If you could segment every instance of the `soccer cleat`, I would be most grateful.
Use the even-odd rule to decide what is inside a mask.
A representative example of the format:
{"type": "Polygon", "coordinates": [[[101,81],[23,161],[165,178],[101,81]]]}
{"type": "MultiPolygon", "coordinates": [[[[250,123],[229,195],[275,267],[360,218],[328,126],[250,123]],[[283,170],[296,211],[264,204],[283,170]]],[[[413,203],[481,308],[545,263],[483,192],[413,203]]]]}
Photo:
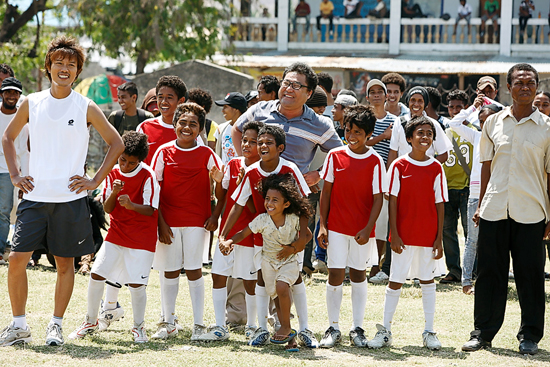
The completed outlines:
{"type": "Polygon", "coordinates": [[[384,284],[388,282],[389,278],[389,276],[382,271],[379,271],[377,274],[369,279],[368,282],[374,284],[384,284]]]}
{"type": "Polygon", "coordinates": [[[64,344],[64,339],[62,335],[62,327],[55,323],[51,322],[50,322],[47,327],[46,334],[46,339],[45,344],[49,346],[60,346],[64,344]]]}
{"type": "Polygon", "coordinates": [[[132,329],[132,333],[134,337],[134,341],[137,343],[144,343],[148,342],[148,338],[146,333],[145,322],[140,323],[139,325],[134,323],[134,327],[132,329]]]}
{"type": "Polygon", "coordinates": [[[0,347],[10,346],[16,344],[30,343],[32,340],[30,329],[28,326],[24,329],[20,328],[16,328],[11,324],[3,329],[0,335],[0,347]]]}
{"type": "Polygon", "coordinates": [[[354,346],[361,347],[366,347],[367,345],[367,340],[364,334],[364,330],[360,327],[357,327],[352,330],[349,332],[350,341],[354,346]]]}
{"type": "Polygon", "coordinates": [[[165,340],[170,338],[174,338],[178,335],[178,331],[175,325],[166,322],[162,322],[158,324],[158,328],[156,333],[152,335],[151,339],[160,339],[165,340]]]}
{"type": "Polygon", "coordinates": [[[90,323],[89,321],[90,321],[88,317],[86,317],[86,318],[81,325],[70,334],[69,334],[68,338],[73,340],[82,338],[89,334],[90,334],[98,330],[98,320],[94,323],[90,323]]]}
{"type": "Polygon", "coordinates": [[[210,342],[211,341],[221,341],[226,340],[229,338],[230,334],[228,330],[223,327],[217,325],[212,327],[209,331],[199,336],[197,340],[202,341],[210,342]]]}
{"type": "Polygon", "coordinates": [[[383,325],[377,324],[376,326],[378,331],[377,332],[373,339],[367,342],[367,346],[370,348],[377,349],[383,347],[387,347],[391,346],[392,342],[392,335],[390,331],[386,329],[383,325]]]}
{"type": "Polygon", "coordinates": [[[270,337],[270,335],[268,331],[260,327],[255,331],[255,332],[248,343],[248,345],[253,346],[260,346],[268,344],[270,337]]]}
{"type": "MultiPolygon", "coordinates": [[[[124,310],[121,305],[117,301],[116,308],[109,310],[101,310],[100,314],[98,319],[99,327],[98,331],[103,331],[107,329],[112,323],[119,320],[124,317],[124,310]]],[[[102,309],[103,307],[103,301],[102,303],[102,309]]]]}
{"type": "Polygon", "coordinates": [[[299,344],[309,348],[317,348],[319,347],[319,343],[316,338],[314,334],[311,330],[307,329],[304,329],[298,333],[297,338],[299,342],[299,344]]]}
{"type": "Polygon", "coordinates": [[[256,326],[252,326],[246,325],[245,328],[245,335],[247,340],[251,340],[250,339],[254,334],[257,328],[256,326]]]}
{"type": "Polygon", "coordinates": [[[178,331],[179,333],[179,331],[183,331],[183,327],[179,324],[179,320],[176,314],[174,318],[174,323],[178,331]]]}
{"type": "Polygon", "coordinates": [[[438,339],[435,332],[424,331],[422,335],[423,339],[423,345],[427,348],[431,350],[437,350],[441,349],[441,343],[438,339]]]}
{"type": "Polygon", "coordinates": [[[207,328],[205,326],[197,324],[195,324],[193,328],[193,331],[191,337],[191,341],[198,341],[201,336],[207,332],[207,328]]]}
{"type": "Polygon", "coordinates": [[[341,339],[341,332],[333,327],[331,326],[326,330],[325,334],[322,339],[319,346],[322,348],[330,348],[334,347],[335,344],[340,343],[341,339]]]}

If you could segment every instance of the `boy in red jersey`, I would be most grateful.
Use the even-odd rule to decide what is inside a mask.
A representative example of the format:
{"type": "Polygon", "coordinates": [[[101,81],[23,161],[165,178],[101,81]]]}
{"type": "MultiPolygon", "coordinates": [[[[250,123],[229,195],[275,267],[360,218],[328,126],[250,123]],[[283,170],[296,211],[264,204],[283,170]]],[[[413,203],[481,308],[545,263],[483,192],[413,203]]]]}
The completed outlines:
{"type": "Polygon", "coordinates": [[[386,172],[384,161],[374,149],[367,147],[366,142],[373,132],[377,119],[372,107],[359,105],[347,107],[344,111],[344,132],[348,145],[331,150],[326,158],[321,175],[325,182],[320,200],[320,229],[318,237],[320,246],[327,249],[329,274],[326,297],[329,320],[329,327],[320,343],[320,347],[331,348],[342,339],[338,324],[343,292],[343,283],[346,267],[349,267],[351,286],[353,325],[349,334],[352,344],[359,347],[365,347],[367,342],[362,329],[367,297],[366,267],[372,250],[376,245],[374,228],[382,206],[386,172]]]}
{"type": "MultiPolygon", "coordinates": [[[[256,211],[255,216],[266,212],[264,205],[264,198],[257,188],[258,184],[266,177],[272,174],[283,174],[288,173],[292,174],[298,184],[302,196],[309,196],[310,190],[301,173],[295,164],[280,157],[285,148],[286,143],[284,130],[276,126],[266,125],[260,131],[258,135],[258,149],[261,160],[248,167],[241,183],[232,196],[235,203],[221,232],[220,241],[225,240],[243,211],[250,197],[256,211]]],[[[267,320],[269,297],[266,292],[263,279],[259,270],[255,290],[259,328],[252,337],[248,344],[256,346],[265,344],[269,339],[269,333],[267,329],[267,320]]],[[[313,333],[308,329],[307,300],[305,290],[305,286],[300,276],[297,282],[292,288],[294,301],[300,323],[300,332],[297,338],[306,345],[316,347],[318,343],[313,333]]],[[[299,239],[292,245],[300,250],[300,264],[302,264],[303,254],[302,250],[307,242],[303,242],[307,237],[307,231],[300,231],[299,239]]],[[[259,253],[259,249],[262,245],[262,239],[261,235],[254,234],[255,253],[259,253]]],[[[255,269],[260,270],[261,256],[255,256],[255,269]]],[[[300,222],[301,228],[307,228],[307,219],[301,218],[300,222]]]]}
{"type": "MultiPolygon", "coordinates": [[[[256,330],[256,306],[254,289],[256,284],[257,274],[254,265],[254,244],[253,237],[249,236],[237,245],[229,255],[224,256],[221,252],[220,247],[216,245],[212,267],[212,274],[213,286],[212,295],[216,325],[199,338],[204,341],[219,341],[229,339],[229,333],[225,325],[225,317],[227,298],[227,280],[229,276],[242,279],[244,284],[247,321],[245,331],[247,338],[256,330]]],[[[235,202],[231,197],[237,188],[241,171],[247,168],[260,159],[257,147],[257,141],[258,133],[263,123],[252,121],[243,125],[243,138],[241,144],[243,156],[231,159],[225,168],[224,173],[218,172],[212,176],[220,185],[216,185],[218,201],[226,203],[220,226],[223,228],[227,220],[229,213],[235,202]]],[[[255,216],[246,206],[228,235],[229,239],[249,224],[255,216]]],[[[213,172],[218,170],[214,167],[213,172]]]]}
{"type": "Polygon", "coordinates": [[[221,161],[210,148],[199,144],[196,139],[199,133],[204,127],[206,114],[203,108],[194,103],[186,103],[178,106],[174,114],[173,123],[177,139],[159,147],[152,161],[152,167],[161,186],[159,213],[159,239],[152,268],[164,273],[164,278],[161,284],[161,301],[164,318],[152,339],[165,339],[176,336],[178,332],[174,323],[176,302],[179,286],[179,276],[182,268],[186,270],[194,318],[194,326],[191,340],[198,340],[199,336],[205,333],[206,329],[203,325],[204,303],[204,280],[202,276],[202,256],[205,242],[208,238],[208,231],[216,231],[223,203],[219,202],[212,214],[210,203],[210,177],[209,172],[214,166],[221,170],[221,161]]]}
{"type": "Polygon", "coordinates": [[[125,147],[124,153],[120,156],[117,164],[106,178],[103,196],[105,212],[110,214],[110,227],[104,243],[97,255],[91,271],[88,289],[88,308],[85,320],[78,328],[69,335],[70,339],[82,338],[98,329],[98,315],[106,279],[117,279],[123,284],[128,284],[131,293],[134,324],[132,331],[136,343],[144,343],[148,341],[145,328],[146,287],[156,247],[159,194],[160,189],[152,169],[140,162],[147,157],[149,148],[146,135],[130,130],[122,136],[125,147]]]}
{"type": "Polygon", "coordinates": [[[156,87],[156,92],[158,107],[162,116],[147,120],[137,126],[136,131],[144,133],[148,136],[149,146],[149,153],[147,157],[143,162],[152,166],[152,159],[158,148],[164,144],[176,139],[176,135],[174,131],[173,120],[174,113],[178,105],[185,102],[187,91],[185,83],[178,76],[162,76],[158,81],[156,87]]]}
{"type": "Polygon", "coordinates": [[[401,292],[401,287],[407,278],[418,278],[420,282],[425,319],[425,329],[422,335],[424,346],[431,350],[439,350],[441,345],[433,329],[436,289],[433,277],[436,259],[442,258],[442,235],[444,212],[444,202],[448,201],[448,194],[444,170],[439,162],[426,154],[436,137],[436,129],[430,119],[420,115],[410,120],[405,127],[406,138],[413,151],[396,159],[389,168],[389,209],[392,256],[389,284],[386,288],[383,325],[377,325],[378,331],[373,340],[368,342],[368,347],[377,348],[392,345],[391,324],[401,292]]]}

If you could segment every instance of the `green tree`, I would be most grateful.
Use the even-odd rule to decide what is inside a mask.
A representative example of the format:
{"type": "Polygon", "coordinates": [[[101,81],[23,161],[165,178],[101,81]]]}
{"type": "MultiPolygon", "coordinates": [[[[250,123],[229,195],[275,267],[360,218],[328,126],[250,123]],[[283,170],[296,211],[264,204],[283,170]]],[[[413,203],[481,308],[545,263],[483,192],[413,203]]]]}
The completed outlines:
{"type": "Polygon", "coordinates": [[[75,18],[80,27],[77,31],[91,39],[94,49],[115,59],[123,52],[136,61],[136,74],[142,73],[147,63],[155,61],[182,61],[196,58],[205,59],[210,57],[220,48],[221,40],[229,15],[224,9],[229,9],[224,0],[95,0],[62,0],[70,16],[75,18]]]}

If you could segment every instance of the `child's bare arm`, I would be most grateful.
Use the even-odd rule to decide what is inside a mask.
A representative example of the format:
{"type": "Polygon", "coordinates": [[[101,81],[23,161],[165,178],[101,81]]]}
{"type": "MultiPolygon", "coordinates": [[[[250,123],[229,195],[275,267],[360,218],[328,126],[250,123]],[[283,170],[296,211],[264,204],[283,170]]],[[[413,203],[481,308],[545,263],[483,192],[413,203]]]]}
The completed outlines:
{"type": "Polygon", "coordinates": [[[220,235],[220,239],[224,240],[233,227],[241,214],[242,214],[244,207],[239,205],[236,202],[235,205],[231,209],[224,227],[221,232],[220,235]]]}
{"type": "Polygon", "coordinates": [[[389,216],[391,235],[391,249],[395,252],[399,254],[402,252],[405,247],[398,233],[396,223],[397,225],[397,197],[390,194],[389,201],[389,216]]]}
{"type": "Polygon", "coordinates": [[[321,194],[320,199],[320,228],[318,236],[319,246],[325,250],[329,244],[328,241],[328,233],[327,224],[328,216],[330,209],[330,203],[332,187],[333,184],[331,182],[325,181],[321,194]]]}
{"type": "Polygon", "coordinates": [[[242,242],[245,238],[252,234],[252,230],[251,230],[248,225],[247,227],[235,234],[231,239],[233,242],[234,243],[238,243],[242,242]]]}
{"type": "Polygon", "coordinates": [[[436,208],[438,221],[438,225],[437,236],[433,246],[434,259],[438,259],[442,258],[443,254],[442,237],[444,217],[444,204],[444,202],[436,203],[436,208]]]}
{"type": "Polygon", "coordinates": [[[375,225],[380,213],[382,206],[384,198],[383,197],[383,192],[378,194],[374,195],[372,208],[371,211],[368,223],[363,229],[356,234],[355,239],[358,244],[362,245],[366,244],[369,240],[371,232],[375,225]]]}
{"type": "Polygon", "coordinates": [[[113,181],[113,187],[111,192],[109,196],[105,201],[103,205],[105,213],[111,213],[114,209],[116,205],[117,196],[118,194],[122,189],[124,185],[122,181],[117,179],[113,181]]]}
{"type": "Polygon", "coordinates": [[[158,221],[158,225],[159,241],[164,244],[169,245],[172,243],[173,233],[170,227],[165,221],[163,217],[162,212],[163,211],[159,210],[158,221]]]}
{"type": "Polygon", "coordinates": [[[297,253],[304,250],[307,243],[311,240],[312,236],[311,232],[308,227],[309,219],[305,216],[301,216],[299,220],[300,227],[298,239],[291,244],[290,246],[295,248],[295,253],[297,253]]]}
{"type": "MultiPolygon", "coordinates": [[[[214,231],[217,229],[218,225],[219,216],[220,216],[224,206],[225,202],[218,200],[218,201],[211,216],[205,223],[204,228],[208,231],[214,231]]],[[[221,185],[220,184],[216,184],[216,188],[221,185]]]]}
{"type": "MultiPolygon", "coordinates": [[[[303,246],[299,247],[297,244],[300,239],[296,241],[289,245],[281,245],[281,250],[278,252],[277,257],[278,260],[282,260],[286,259],[291,256],[298,253],[304,249],[306,244],[310,241],[313,237],[310,230],[307,226],[307,218],[304,217],[306,221],[305,224],[305,231],[300,228],[300,237],[304,231],[304,238],[305,242],[303,246]]],[[[301,216],[300,221],[301,225],[302,218],[301,216]]]]}
{"type": "Polygon", "coordinates": [[[215,187],[215,195],[218,202],[222,202],[225,204],[227,192],[228,191],[224,189],[221,184],[216,184],[215,187]]]}

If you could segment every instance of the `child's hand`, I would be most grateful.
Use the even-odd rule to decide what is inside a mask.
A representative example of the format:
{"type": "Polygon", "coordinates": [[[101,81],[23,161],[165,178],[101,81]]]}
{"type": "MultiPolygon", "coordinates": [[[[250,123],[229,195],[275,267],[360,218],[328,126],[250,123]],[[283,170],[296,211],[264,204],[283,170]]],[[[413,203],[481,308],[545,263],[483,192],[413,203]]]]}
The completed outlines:
{"type": "Polygon", "coordinates": [[[364,228],[364,229],[358,232],[355,237],[355,241],[360,245],[364,245],[368,242],[370,237],[370,232],[372,231],[372,227],[371,229],[367,228],[364,228]]]}
{"type": "Polygon", "coordinates": [[[133,210],[133,204],[130,199],[128,195],[125,194],[118,197],[118,202],[119,200],[120,205],[129,210],[133,210]]]}
{"type": "Polygon", "coordinates": [[[392,234],[391,249],[398,254],[401,254],[402,252],[405,248],[405,246],[399,236],[393,236],[392,234]]]}
{"type": "Polygon", "coordinates": [[[212,216],[208,218],[204,224],[204,228],[208,231],[212,231],[212,232],[216,230],[218,226],[218,218],[214,217],[216,216],[212,216]]]}
{"type": "Polygon", "coordinates": [[[168,245],[172,244],[172,238],[174,238],[174,236],[170,226],[163,221],[159,221],[158,229],[159,237],[159,241],[164,244],[168,245]]]}
{"type": "Polygon", "coordinates": [[[328,239],[328,235],[326,227],[325,228],[322,224],[318,233],[318,240],[319,246],[323,249],[327,249],[327,248],[329,244],[328,239]]]}
{"type": "Polygon", "coordinates": [[[118,179],[117,179],[113,181],[113,186],[112,193],[117,194],[123,189],[124,183],[124,182],[118,179]]]}
{"type": "Polygon", "coordinates": [[[221,171],[215,166],[213,166],[210,171],[210,175],[214,181],[216,181],[218,184],[222,182],[223,178],[223,166],[221,171]]]}
{"type": "Polygon", "coordinates": [[[276,255],[277,260],[284,260],[293,255],[296,253],[296,248],[291,245],[281,245],[282,249],[278,252],[277,257],[276,255]]]}
{"type": "Polygon", "coordinates": [[[223,255],[225,256],[229,255],[232,251],[234,247],[233,240],[229,239],[230,240],[220,240],[219,247],[220,250],[223,255]]]}
{"type": "Polygon", "coordinates": [[[244,176],[245,172],[245,168],[243,167],[241,167],[236,183],[237,187],[240,184],[244,176]]]}
{"type": "Polygon", "coordinates": [[[434,243],[432,252],[434,255],[434,259],[436,260],[441,259],[443,255],[443,250],[442,241],[439,237],[434,243]]]}

